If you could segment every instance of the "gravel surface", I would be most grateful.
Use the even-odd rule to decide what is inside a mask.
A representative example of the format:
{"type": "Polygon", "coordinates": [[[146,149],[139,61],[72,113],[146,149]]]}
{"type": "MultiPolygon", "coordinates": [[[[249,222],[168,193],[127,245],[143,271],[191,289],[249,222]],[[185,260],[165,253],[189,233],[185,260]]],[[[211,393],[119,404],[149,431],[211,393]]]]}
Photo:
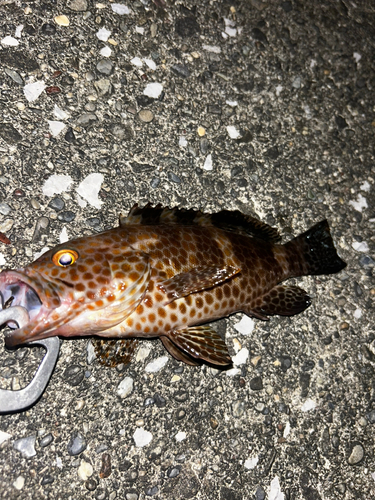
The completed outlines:
{"type": "MultiPolygon", "coordinates": [[[[158,341],[142,341],[132,364],[107,369],[98,362],[88,339],[65,340],[51,381],[41,400],[27,412],[0,416],[0,499],[119,499],[320,500],[375,499],[374,429],[375,417],[374,245],[374,185],[375,77],[373,67],[375,44],[375,7],[371,0],[282,1],[274,0],[136,0],[117,3],[86,0],[0,1],[0,230],[12,243],[0,243],[0,266],[24,266],[43,250],[69,238],[112,228],[134,203],[154,203],[215,211],[225,208],[255,214],[281,231],[284,241],[328,217],[339,253],[349,266],[338,275],[294,280],[314,297],[312,307],[296,317],[243,322],[240,313],[216,323],[237,363],[231,372],[186,366],[173,360],[158,341]]],[[[0,387],[21,388],[31,379],[44,351],[25,347],[13,352],[0,347],[0,387]]]]}

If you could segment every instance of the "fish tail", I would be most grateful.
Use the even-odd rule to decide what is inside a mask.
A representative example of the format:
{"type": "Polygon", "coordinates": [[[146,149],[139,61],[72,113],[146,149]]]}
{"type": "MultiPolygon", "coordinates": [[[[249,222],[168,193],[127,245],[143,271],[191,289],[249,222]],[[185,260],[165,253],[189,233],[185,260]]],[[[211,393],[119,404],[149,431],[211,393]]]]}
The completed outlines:
{"type": "Polygon", "coordinates": [[[293,239],[285,245],[293,271],[292,276],[312,275],[331,274],[339,272],[347,265],[338,255],[331,236],[329,226],[327,220],[323,220],[315,225],[307,231],[293,239]]]}

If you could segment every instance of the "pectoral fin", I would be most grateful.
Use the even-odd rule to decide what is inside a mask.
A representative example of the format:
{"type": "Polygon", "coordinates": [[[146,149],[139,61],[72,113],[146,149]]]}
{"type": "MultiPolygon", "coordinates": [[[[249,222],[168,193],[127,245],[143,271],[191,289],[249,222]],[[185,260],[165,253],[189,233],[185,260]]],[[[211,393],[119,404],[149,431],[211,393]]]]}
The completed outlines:
{"type": "Polygon", "coordinates": [[[240,269],[232,266],[218,267],[220,266],[199,266],[187,272],[178,274],[173,277],[158,284],[158,288],[167,295],[167,304],[179,298],[207,289],[211,288],[227,280],[240,272],[240,269]]]}
{"type": "Polygon", "coordinates": [[[200,360],[205,361],[214,365],[221,365],[223,366],[232,364],[226,344],[212,327],[208,326],[198,326],[182,329],[184,330],[173,331],[169,332],[168,337],[171,342],[185,353],[193,358],[200,360]]]}
{"type": "Polygon", "coordinates": [[[272,315],[290,316],[301,312],[310,306],[311,302],[310,298],[304,290],[295,286],[288,286],[278,285],[265,295],[262,297],[260,305],[253,308],[248,312],[251,314],[262,319],[268,319],[263,316],[272,315]]]}
{"type": "Polygon", "coordinates": [[[168,337],[162,336],[160,338],[165,348],[173,357],[179,361],[181,361],[191,366],[198,366],[199,362],[187,354],[175,345],[168,337]]]}

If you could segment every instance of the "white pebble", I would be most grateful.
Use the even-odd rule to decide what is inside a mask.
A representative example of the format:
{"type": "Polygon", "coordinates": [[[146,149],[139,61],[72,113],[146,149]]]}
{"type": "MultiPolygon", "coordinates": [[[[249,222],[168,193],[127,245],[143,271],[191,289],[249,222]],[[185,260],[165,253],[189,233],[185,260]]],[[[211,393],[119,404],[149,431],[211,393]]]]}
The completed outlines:
{"type": "Polygon", "coordinates": [[[153,437],[151,433],[145,430],[141,427],[142,428],[137,428],[133,435],[133,438],[135,442],[136,447],[143,447],[147,445],[152,441],[153,437]]]}
{"type": "MultiPolygon", "coordinates": [[[[2,266],[6,265],[6,259],[3,253],[0,253],[0,266],[2,266]]],[[[0,435],[0,445],[1,443],[1,433],[0,435]]]]}
{"type": "Polygon", "coordinates": [[[160,371],[167,363],[169,358],[166,356],[162,356],[164,357],[159,357],[155,359],[146,365],[145,370],[148,373],[154,373],[160,371]]]}
{"type": "Polygon", "coordinates": [[[8,433],[1,431],[0,432],[0,445],[4,442],[12,437],[12,435],[8,433]]]}
{"type": "Polygon", "coordinates": [[[22,31],[24,27],[23,25],[18,25],[16,28],[14,37],[15,36],[16,38],[20,38],[21,36],[22,31]]]}
{"type": "Polygon", "coordinates": [[[366,180],[360,187],[360,189],[367,192],[370,191],[371,186],[366,180]]]}
{"type": "Polygon", "coordinates": [[[144,34],[145,29],[142,27],[136,26],[135,29],[136,33],[138,33],[142,35],[144,34]]]}
{"type": "Polygon", "coordinates": [[[52,135],[55,137],[56,137],[63,131],[66,126],[63,122],[57,121],[52,121],[48,120],[49,127],[52,135]]]}
{"type": "Polygon", "coordinates": [[[360,53],[356,52],[355,53],[354,51],[353,56],[355,60],[357,64],[358,63],[362,57],[362,55],[360,53]]]}
{"type": "Polygon", "coordinates": [[[276,93],[275,91],[277,97],[280,96],[281,93],[283,89],[283,86],[279,85],[278,84],[275,88],[276,93]]]}
{"type": "Polygon", "coordinates": [[[352,243],[352,247],[357,251],[360,252],[365,253],[369,252],[369,248],[368,244],[364,241],[361,242],[355,241],[352,243]]]}
{"type": "Polygon", "coordinates": [[[271,482],[268,496],[268,500],[284,500],[286,496],[282,493],[278,477],[276,475],[275,477],[271,482]]]}
{"type": "Polygon", "coordinates": [[[231,139],[236,139],[240,137],[240,133],[236,127],[234,126],[226,126],[228,134],[231,139]]]}
{"type": "Polygon", "coordinates": [[[239,366],[245,364],[248,358],[249,354],[249,352],[247,348],[242,348],[232,359],[232,361],[235,366],[239,366]]]}
{"type": "Polygon", "coordinates": [[[64,243],[68,241],[69,241],[70,238],[67,231],[66,226],[64,226],[59,236],[59,241],[60,243],[64,243]]]}
{"type": "Polygon", "coordinates": [[[92,465],[84,460],[82,460],[80,465],[78,469],[78,474],[79,478],[83,481],[86,481],[93,473],[93,469],[92,465]]]}
{"type": "Polygon", "coordinates": [[[367,200],[360,194],[359,193],[357,197],[357,201],[352,200],[350,202],[349,200],[349,205],[352,205],[354,209],[360,212],[362,212],[363,209],[368,207],[367,200]]]}
{"type": "Polygon", "coordinates": [[[134,382],[132,378],[130,377],[125,377],[120,383],[118,386],[117,393],[120,397],[124,399],[125,398],[131,394],[133,390],[134,382]]]}
{"type": "Polygon", "coordinates": [[[228,26],[226,26],[225,31],[226,34],[231,37],[236,37],[237,35],[237,30],[236,28],[232,28],[228,26]]]}
{"type": "Polygon", "coordinates": [[[212,154],[208,154],[206,158],[203,167],[203,169],[208,171],[213,170],[212,154]]]}
{"type": "Polygon", "coordinates": [[[144,88],[143,94],[147,96],[155,99],[159,97],[161,94],[163,90],[163,85],[157,82],[153,82],[146,85],[145,90],[144,88]]]}
{"type": "Polygon", "coordinates": [[[143,65],[143,64],[142,60],[138,57],[134,57],[130,62],[134,65],[138,67],[142,67],[143,65]]]}
{"type": "Polygon", "coordinates": [[[179,431],[181,432],[178,432],[175,436],[176,441],[179,442],[180,442],[186,439],[186,432],[179,431]]]}
{"type": "Polygon", "coordinates": [[[245,461],[244,463],[244,467],[249,470],[251,470],[255,468],[259,461],[259,457],[257,456],[250,458],[245,461]]]}
{"type": "Polygon", "coordinates": [[[241,370],[237,368],[233,368],[229,370],[227,370],[225,371],[225,375],[228,377],[233,377],[241,373],[241,370]]]}
{"type": "Polygon", "coordinates": [[[357,308],[354,312],[353,314],[354,318],[359,319],[362,317],[362,310],[359,308],[357,308]]]}
{"type": "Polygon", "coordinates": [[[60,108],[55,104],[53,112],[56,117],[60,120],[64,120],[64,119],[68,118],[69,114],[60,108]]]}
{"type": "Polygon", "coordinates": [[[99,209],[103,203],[99,198],[98,195],[102,185],[104,178],[103,174],[97,173],[90,174],[81,182],[76,190],[76,192],[90,204],[96,208],[99,209]]]}
{"type": "Polygon", "coordinates": [[[179,141],[179,146],[182,147],[186,147],[188,143],[185,137],[186,136],[180,136],[179,141]]]}
{"type": "Polygon", "coordinates": [[[143,59],[147,66],[152,70],[156,70],[157,67],[155,62],[151,59],[146,58],[144,59],[143,59]]]}
{"type": "Polygon", "coordinates": [[[315,409],[317,405],[316,404],[313,400],[309,399],[307,399],[301,407],[301,411],[306,412],[310,411],[315,409]]]}
{"type": "Polygon", "coordinates": [[[130,14],[130,8],[123,4],[115,3],[116,4],[112,4],[111,7],[113,11],[114,12],[120,15],[130,14]]]}
{"type": "Polygon", "coordinates": [[[230,106],[230,107],[234,107],[238,106],[238,102],[236,101],[226,100],[226,104],[230,106]]]}
{"type": "Polygon", "coordinates": [[[112,53],[112,50],[107,46],[103,47],[100,51],[100,54],[104,57],[110,57],[112,53]]]}
{"type": "Polygon", "coordinates": [[[284,440],[289,434],[291,429],[290,422],[288,421],[285,426],[283,433],[284,440]]]}
{"type": "Polygon", "coordinates": [[[44,81],[36,81],[36,82],[29,84],[25,85],[23,89],[24,93],[25,96],[28,102],[32,102],[34,101],[39,97],[46,87],[44,81]]]}
{"type": "Polygon", "coordinates": [[[208,52],[219,54],[221,53],[221,48],[219,46],[203,45],[202,49],[208,52]]]}
{"type": "Polygon", "coordinates": [[[104,42],[108,42],[107,41],[111,34],[111,31],[110,31],[105,28],[100,28],[96,34],[97,38],[100,40],[104,42]]]}
{"type": "Polygon", "coordinates": [[[16,39],[10,36],[7,36],[1,40],[1,43],[6,46],[17,46],[19,45],[19,41],[16,39]]]}
{"type": "Polygon", "coordinates": [[[13,481],[13,485],[17,490],[21,490],[23,487],[25,482],[25,478],[22,476],[18,476],[14,482],[13,481]]]}
{"type": "Polygon", "coordinates": [[[148,347],[143,347],[143,346],[139,348],[139,349],[136,356],[136,361],[139,362],[147,358],[149,355],[151,351],[152,350],[148,347]]]}
{"type": "Polygon", "coordinates": [[[73,180],[70,176],[66,175],[61,175],[53,174],[46,180],[42,188],[43,194],[46,196],[52,196],[56,194],[60,194],[63,192],[68,190],[73,182],[73,180]]]}
{"type": "Polygon", "coordinates": [[[240,333],[244,335],[248,335],[253,331],[255,324],[254,320],[248,316],[244,315],[241,320],[241,321],[234,325],[234,328],[240,333]]]}

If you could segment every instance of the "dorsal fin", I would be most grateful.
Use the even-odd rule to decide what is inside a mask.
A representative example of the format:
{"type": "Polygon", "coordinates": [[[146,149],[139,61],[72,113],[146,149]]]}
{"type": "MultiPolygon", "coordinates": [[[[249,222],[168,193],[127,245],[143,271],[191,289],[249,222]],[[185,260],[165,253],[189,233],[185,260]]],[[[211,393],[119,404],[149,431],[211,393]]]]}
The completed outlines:
{"type": "Polygon", "coordinates": [[[161,224],[172,225],[178,224],[188,226],[194,225],[205,226],[214,226],[227,231],[248,235],[268,241],[276,242],[281,239],[277,230],[253,217],[245,214],[237,210],[233,211],[225,210],[212,214],[204,213],[199,210],[179,208],[174,208],[162,207],[161,203],[154,207],[149,203],[142,208],[136,204],[132,207],[127,217],[120,216],[120,227],[136,224],[147,225],[157,225],[161,224]]]}

